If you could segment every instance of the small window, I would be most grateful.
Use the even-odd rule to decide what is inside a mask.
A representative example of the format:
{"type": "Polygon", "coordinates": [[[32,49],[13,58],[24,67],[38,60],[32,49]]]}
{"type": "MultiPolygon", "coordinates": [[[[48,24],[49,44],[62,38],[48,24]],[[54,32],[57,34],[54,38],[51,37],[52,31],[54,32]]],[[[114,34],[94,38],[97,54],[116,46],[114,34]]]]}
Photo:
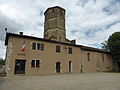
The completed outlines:
{"type": "Polygon", "coordinates": [[[69,54],[72,54],[72,48],[69,47],[68,50],[69,54]]]}
{"type": "Polygon", "coordinates": [[[32,60],[31,63],[31,67],[40,67],[40,60],[32,60]]]}
{"type": "Polygon", "coordinates": [[[32,60],[31,65],[31,67],[35,67],[35,60],[32,60]]]}
{"type": "Polygon", "coordinates": [[[89,62],[90,60],[90,53],[87,53],[87,58],[89,62]]]}
{"type": "Polygon", "coordinates": [[[40,50],[40,45],[41,44],[37,43],[37,50],[40,50]]]}
{"type": "Polygon", "coordinates": [[[61,9],[60,11],[60,15],[63,16],[62,11],[61,9]]]}
{"type": "Polygon", "coordinates": [[[36,50],[36,43],[33,43],[32,45],[32,49],[35,50],[36,50]]]}
{"type": "Polygon", "coordinates": [[[44,44],[41,44],[41,50],[44,50],[44,44]]]}
{"type": "Polygon", "coordinates": [[[56,46],[56,52],[59,52],[60,54],[60,46],[56,46]]]}
{"type": "Polygon", "coordinates": [[[38,60],[36,60],[36,67],[40,67],[40,61],[38,60]]]}
{"type": "Polygon", "coordinates": [[[48,37],[48,35],[45,35],[46,40],[48,37]]]}
{"type": "Polygon", "coordinates": [[[52,13],[54,13],[54,9],[52,9],[52,13]]]}
{"type": "Polygon", "coordinates": [[[104,54],[102,54],[102,59],[104,63],[104,54]]]}
{"type": "Polygon", "coordinates": [[[61,42],[61,37],[59,37],[59,41],[61,42]]]}
{"type": "Polygon", "coordinates": [[[35,50],[44,50],[44,44],[38,43],[32,43],[32,49],[35,50]]]}

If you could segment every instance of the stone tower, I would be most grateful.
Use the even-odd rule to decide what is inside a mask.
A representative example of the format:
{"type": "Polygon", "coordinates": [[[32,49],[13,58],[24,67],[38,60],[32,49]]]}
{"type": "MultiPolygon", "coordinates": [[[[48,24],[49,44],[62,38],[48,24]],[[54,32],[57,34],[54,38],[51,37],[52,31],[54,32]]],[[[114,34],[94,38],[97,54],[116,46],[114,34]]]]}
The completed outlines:
{"type": "Polygon", "coordinates": [[[44,14],[45,16],[44,31],[44,39],[53,40],[62,42],[66,42],[66,37],[65,22],[65,9],[62,8],[58,6],[56,6],[54,7],[48,8],[45,12],[44,14]]]}

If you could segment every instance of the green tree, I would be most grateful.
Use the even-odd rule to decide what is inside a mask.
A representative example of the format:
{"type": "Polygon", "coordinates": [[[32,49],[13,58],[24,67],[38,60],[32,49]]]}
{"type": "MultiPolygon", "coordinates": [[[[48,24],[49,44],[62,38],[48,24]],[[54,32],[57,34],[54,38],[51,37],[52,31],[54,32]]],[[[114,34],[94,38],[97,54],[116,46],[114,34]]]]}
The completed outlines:
{"type": "Polygon", "coordinates": [[[109,38],[107,42],[107,46],[112,55],[115,60],[120,61],[120,32],[116,32],[112,34],[109,38]]]}
{"type": "Polygon", "coordinates": [[[108,45],[107,42],[109,41],[103,41],[105,42],[101,43],[102,44],[102,48],[107,51],[109,51],[108,45]]]}
{"type": "Polygon", "coordinates": [[[0,63],[1,67],[3,65],[5,65],[5,59],[4,61],[1,57],[0,59],[0,63]]]}
{"type": "MultiPolygon", "coordinates": [[[[111,53],[114,60],[115,67],[117,63],[118,67],[118,68],[120,72],[120,32],[116,32],[114,33],[109,37],[107,41],[103,42],[102,45],[103,45],[102,48],[107,51],[111,51],[109,52],[111,53]],[[115,64],[115,62],[116,62],[116,63],[115,64]]],[[[118,71],[116,68],[115,71],[117,70],[118,71]]]]}

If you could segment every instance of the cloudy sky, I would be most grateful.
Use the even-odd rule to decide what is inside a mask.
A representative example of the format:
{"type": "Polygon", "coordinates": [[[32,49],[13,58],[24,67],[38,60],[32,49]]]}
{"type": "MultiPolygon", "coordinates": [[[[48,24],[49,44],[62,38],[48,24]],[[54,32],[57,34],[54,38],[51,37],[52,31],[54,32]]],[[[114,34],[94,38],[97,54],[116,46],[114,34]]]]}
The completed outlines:
{"type": "Polygon", "coordinates": [[[100,48],[103,41],[107,40],[109,36],[113,33],[117,31],[120,31],[120,0],[0,0],[0,46],[0,58],[5,58],[5,48],[4,44],[5,36],[5,30],[3,30],[7,27],[8,28],[8,32],[14,33],[18,33],[22,30],[25,34],[34,36],[42,38],[43,37],[44,25],[44,12],[48,7],[59,6],[60,6],[66,9],[66,22],[67,38],[72,39],[76,39],[78,44],[90,46],[100,48]]]}

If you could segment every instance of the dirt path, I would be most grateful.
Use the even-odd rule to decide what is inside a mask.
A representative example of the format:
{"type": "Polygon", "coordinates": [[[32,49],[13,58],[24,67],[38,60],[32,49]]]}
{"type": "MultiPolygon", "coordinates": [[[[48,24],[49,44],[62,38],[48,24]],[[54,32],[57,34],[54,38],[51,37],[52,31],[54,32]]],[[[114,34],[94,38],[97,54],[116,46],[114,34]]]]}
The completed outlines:
{"type": "Polygon", "coordinates": [[[43,75],[27,76],[23,76],[7,77],[1,77],[0,80],[0,90],[120,90],[120,73],[89,73],[85,74],[86,73],[82,74],[68,74],[52,75],[43,75]]]}

